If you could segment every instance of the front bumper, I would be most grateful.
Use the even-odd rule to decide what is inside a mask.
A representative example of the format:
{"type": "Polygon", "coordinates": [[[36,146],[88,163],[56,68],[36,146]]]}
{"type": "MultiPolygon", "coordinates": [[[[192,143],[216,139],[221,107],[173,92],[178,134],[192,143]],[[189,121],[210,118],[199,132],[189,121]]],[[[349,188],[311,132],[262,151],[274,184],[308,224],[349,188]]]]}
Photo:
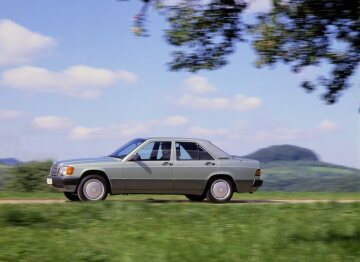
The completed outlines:
{"type": "Polygon", "coordinates": [[[55,190],[60,191],[71,192],[75,192],[80,178],[79,177],[61,176],[48,176],[47,179],[47,184],[52,186],[55,190]]]}

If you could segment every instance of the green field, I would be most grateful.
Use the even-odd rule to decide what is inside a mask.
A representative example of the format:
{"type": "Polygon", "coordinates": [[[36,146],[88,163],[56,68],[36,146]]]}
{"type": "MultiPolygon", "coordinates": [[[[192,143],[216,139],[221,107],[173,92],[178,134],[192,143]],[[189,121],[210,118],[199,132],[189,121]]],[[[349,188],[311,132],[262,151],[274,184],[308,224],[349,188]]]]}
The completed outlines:
{"type": "Polygon", "coordinates": [[[352,261],[360,259],[360,203],[346,204],[331,203],[323,204],[243,205],[220,205],[204,203],[142,202],[128,202],[106,201],[98,203],[79,203],[40,205],[0,205],[0,226],[1,230],[0,247],[0,261],[174,261],[352,261]]]}

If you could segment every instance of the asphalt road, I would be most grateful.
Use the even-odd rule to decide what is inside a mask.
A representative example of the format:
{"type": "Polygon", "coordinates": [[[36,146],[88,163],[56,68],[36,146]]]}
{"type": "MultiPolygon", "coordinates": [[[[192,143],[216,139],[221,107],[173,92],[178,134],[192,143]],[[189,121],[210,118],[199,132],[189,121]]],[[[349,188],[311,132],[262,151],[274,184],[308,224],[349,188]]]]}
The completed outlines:
{"type": "MultiPolygon", "coordinates": [[[[317,200],[313,199],[308,199],[306,200],[302,199],[280,200],[265,199],[263,200],[232,200],[226,204],[297,204],[320,203],[334,202],[341,203],[349,203],[360,202],[360,200],[358,199],[335,200],[327,199],[317,200]]],[[[48,204],[61,203],[66,204],[71,202],[64,199],[1,199],[0,204],[48,204]]],[[[128,200],[107,200],[105,201],[124,202],[136,202],[159,203],[192,203],[187,200],[168,200],[160,199],[162,200],[152,199],[134,199],[128,200]]],[[[210,203],[205,201],[202,203],[210,203]]]]}

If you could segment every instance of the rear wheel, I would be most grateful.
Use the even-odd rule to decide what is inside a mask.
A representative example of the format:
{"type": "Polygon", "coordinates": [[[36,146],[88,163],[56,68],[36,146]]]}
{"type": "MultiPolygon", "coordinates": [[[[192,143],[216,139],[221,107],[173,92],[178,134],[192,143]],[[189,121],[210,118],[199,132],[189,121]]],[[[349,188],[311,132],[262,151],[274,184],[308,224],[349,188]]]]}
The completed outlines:
{"type": "Polygon", "coordinates": [[[190,201],[194,201],[199,202],[204,200],[206,196],[204,195],[185,195],[187,199],[188,198],[190,201]]]}
{"type": "Polygon", "coordinates": [[[229,201],[232,197],[233,193],[233,187],[231,181],[227,178],[217,178],[212,181],[211,182],[208,188],[207,193],[206,195],[208,200],[212,202],[221,203],[229,201]]]}
{"type": "Polygon", "coordinates": [[[72,201],[78,201],[80,200],[77,194],[72,192],[64,192],[65,197],[69,200],[72,201]]]}
{"type": "Polygon", "coordinates": [[[107,182],[105,178],[99,175],[90,175],[83,178],[80,183],[77,190],[78,195],[81,201],[94,201],[103,200],[107,197],[108,193],[108,189],[107,182]]]}

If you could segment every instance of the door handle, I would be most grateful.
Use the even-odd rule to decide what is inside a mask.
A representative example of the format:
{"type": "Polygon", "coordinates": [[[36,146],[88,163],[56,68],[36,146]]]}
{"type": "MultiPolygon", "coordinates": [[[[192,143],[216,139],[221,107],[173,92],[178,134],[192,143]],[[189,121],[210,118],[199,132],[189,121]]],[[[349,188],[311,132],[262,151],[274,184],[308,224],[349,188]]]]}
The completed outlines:
{"type": "Polygon", "coordinates": [[[207,166],[211,165],[215,165],[215,163],[211,162],[206,162],[205,165],[209,165],[207,166]]]}
{"type": "Polygon", "coordinates": [[[165,166],[171,166],[174,164],[170,162],[163,162],[162,165],[165,166]]]}

